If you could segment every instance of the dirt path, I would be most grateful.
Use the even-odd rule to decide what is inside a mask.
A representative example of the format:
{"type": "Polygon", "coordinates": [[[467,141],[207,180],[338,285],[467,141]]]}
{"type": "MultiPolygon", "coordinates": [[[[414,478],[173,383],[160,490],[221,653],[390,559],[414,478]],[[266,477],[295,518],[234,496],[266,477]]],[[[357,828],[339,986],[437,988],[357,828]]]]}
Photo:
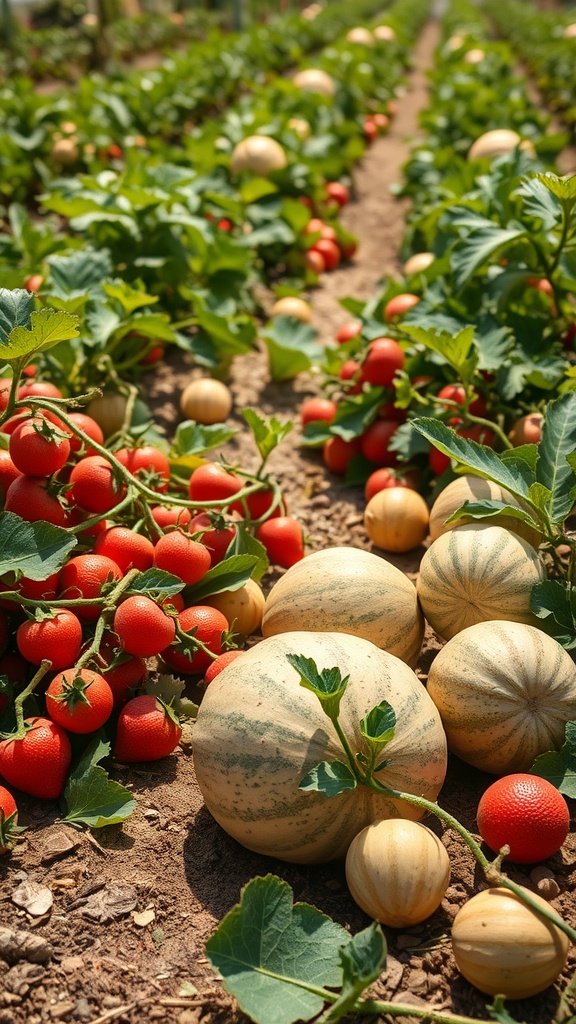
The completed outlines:
{"type": "MultiPolygon", "coordinates": [[[[21,819],[29,828],[24,842],[9,860],[0,860],[0,927],[20,928],[46,940],[52,955],[49,963],[0,962],[0,1024],[66,1024],[70,1022],[136,1024],[160,1020],[168,1024],[242,1024],[247,1019],[235,1011],[203,954],[204,943],[224,914],[238,901],[240,889],[250,878],[272,872],[288,880],[296,898],[313,904],[355,933],[369,922],[349,897],[341,864],[308,868],[285,864],[249,853],[227,836],[205,810],[196,784],[189,745],[179,752],[162,762],[117,770],[118,779],[133,790],[139,808],[123,827],[99,830],[96,847],[89,839],[55,823],[57,806],[21,799],[21,819]],[[46,916],[33,918],[13,904],[11,896],[22,882],[46,885],[53,892],[54,906],[46,916]],[[133,910],[154,912],[148,925],[133,919],[133,910]]],[[[357,198],[345,215],[362,240],[355,265],[325,278],[312,297],[317,322],[329,337],[344,317],[336,300],[345,295],[368,296],[382,274],[396,271],[406,207],[388,194],[388,183],[399,180],[401,166],[408,154],[405,137],[415,132],[417,111],[424,102],[424,73],[430,62],[436,29],[427,27],[414,54],[415,69],[390,134],[372,147],[355,176],[357,198]]],[[[373,988],[374,996],[486,1017],[486,1000],[458,976],[447,945],[447,932],[458,907],[478,885],[471,858],[450,832],[443,836],[452,862],[452,882],[441,909],[420,927],[387,934],[390,948],[387,973],[373,988]]],[[[368,548],[361,523],[362,495],[328,479],[317,453],[304,453],[288,438],[273,457],[273,468],[281,481],[292,513],[305,523],[312,549],[345,543],[368,548]]],[[[281,418],[295,417],[301,397],[316,388],[309,376],[281,386],[269,381],[264,353],[258,351],[235,362],[231,385],[235,400],[234,420],[243,425],[239,410],[248,405],[281,418]]],[[[487,783],[487,777],[454,760],[440,802],[472,829],[476,802],[487,783]]],[[[181,362],[164,366],[147,380],[151,399],[169,429],[177,420],[177,398],[190,374],[191,366],[181,362]]],[[[559,906],[571,918],[568,893],[576,883],[576,843],[550,861],[563,891],[559,906]]],[[[539,1024],[553,1015],[554,993],[515,1007],[514,1017],[539,1024]]],[[[245,431],[230,445],[228,454],[248,464],[254,457],[245,431]]],[[[420,553],[392,559],[411,575],[416,570],[420,553]]],[[[418,670],[424,676],[432,649],[426,645],[418,670]]],[[[514,868],[511,876],[526,885],[528,875],[514,868]]]]}

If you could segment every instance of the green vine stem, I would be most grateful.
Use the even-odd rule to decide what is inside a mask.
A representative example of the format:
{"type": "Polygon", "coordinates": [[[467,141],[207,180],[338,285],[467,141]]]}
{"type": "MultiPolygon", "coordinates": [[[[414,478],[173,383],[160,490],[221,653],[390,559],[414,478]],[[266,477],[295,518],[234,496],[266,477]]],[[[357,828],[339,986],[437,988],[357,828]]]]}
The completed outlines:
{"type": "Polygon", "coordinates": [[[109,619],[115,610],[119,599],[139,573],[139,569],[132,569],[126,575],[104,598],[102,610],[97,622],[93,639],[88,648],[82,653],[74,666],[75,670],[79,670],[99,653],[103,635],[109,619]]]}
{"type": "Polygon", "coordinates": [[[3,739],[17,740],[23,738],[26,734],[27,730],[24,718],[24,704],[26,700],[33,692],[38,684],[51,668],[53,663],[49,660],[42,660],[40,665],[37,670],[32,679],[14,700],[14,708],[16,720],[16,730],[9,734],[0,734],[3,739]]]}
{"type": "Polygon", "coordinates": [[[499,870],[502,858],[505,854],[501,852],[494,862],[487,859],[475,839],[456,818],[433,802],[425,798],[385,787],[372,777],[363,776],[362,781],[377,792],[392,799],[399,800],[427,811],[440,819],[457,832],[469,848],[482,870],[488,882],[492,885],[508,888],[518,896],[536,912],[546,917],[566,934],[574,945],[576,943],[576,930],[551,910],[544,908],[532,898],[528,891],[524,889],[499,870]]]}

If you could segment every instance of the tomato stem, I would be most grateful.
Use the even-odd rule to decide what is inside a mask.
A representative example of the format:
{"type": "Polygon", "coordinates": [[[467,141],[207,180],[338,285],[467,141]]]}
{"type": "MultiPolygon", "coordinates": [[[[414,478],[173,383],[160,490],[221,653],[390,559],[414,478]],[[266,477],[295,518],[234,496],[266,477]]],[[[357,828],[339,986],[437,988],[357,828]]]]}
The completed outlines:
{"type": "Polygon", "coordinates": [[[52,668],[52,662],[49,660],[42,660],[35,674],[30,682],[14,700],[14,708],[16,720],[16,731],[9,734],[1,734],[3,739],[18,740],[23,738],[26,734],[26,728],[24,720],[24,703],[45,675],[52,668]]]}
{"type": "Polygon", "coordinates": [[[88,663],[99,652],[104,632],[109,619],[116,609],[119,599],[139,573],[139,569],[132,569],[126,575],[104,598],[102,610],[96,624],[95,633],[92,642],[75,663],[75,670],[78,670],[88,663]]]}

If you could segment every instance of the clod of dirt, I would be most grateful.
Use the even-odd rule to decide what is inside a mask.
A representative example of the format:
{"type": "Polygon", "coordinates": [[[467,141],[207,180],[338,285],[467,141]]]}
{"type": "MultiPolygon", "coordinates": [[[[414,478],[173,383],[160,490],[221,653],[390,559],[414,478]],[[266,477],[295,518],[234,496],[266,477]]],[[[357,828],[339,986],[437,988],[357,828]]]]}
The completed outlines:
{"type": "Polygon", "coordinates": [[[59,831],[49,836],[43,848],[41,859],[43,864],[49,863],[61,856],[72,851],[79,845],[80,841],[77,837],[71,838],[65,831],[59,831]]]}
{"type": "Polygon", "coordinates": [[[13,930],[6,927],[0,927],[0,957],[9,962],[24,960],[34,963],[45,963],[52,957],[53,950],[51,944],[43,937],[25,930],[13,930]]]}
{"type": "Polygon", "coordinates": [[[102,923],[107,923],[127,914],[134,910],[137,904],[138,898],[136,889],[130,885],[119,885],[112,883],[102,890],[87,897],[80,911],[83,916],[102,923]]]}
{"type": "Polygon", "coordinates": [[[52,907],[53,903],[53,895],[50,889],[45,886],[25,880],[20,885],[13,893],[11,897],[12,901],[18,906],[26,910],[29,915],[36,917],[40,917],[47,913],[52,907]]]}

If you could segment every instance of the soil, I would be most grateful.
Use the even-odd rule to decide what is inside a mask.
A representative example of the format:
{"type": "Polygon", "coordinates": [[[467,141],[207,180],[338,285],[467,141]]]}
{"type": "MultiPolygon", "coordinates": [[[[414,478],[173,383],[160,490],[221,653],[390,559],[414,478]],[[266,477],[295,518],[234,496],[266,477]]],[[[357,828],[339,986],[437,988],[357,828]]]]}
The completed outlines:
{"type": "MultiPolygon", "coordinates": [[[[341,863],[310,867],[284,863],[249,852],[225,834],[206,811],[195,780],[189,729],[179,751],[161,762],[115,768],[115,777],[132,790],[139,806],[123,825],[100,830],[94,836],[78,833],[58,820],[58,805],[20,797],[20,820],[28,829],[14,853],[0,863],[0,958],[0,1024],[37,1024],[67,1022],[138,1024],[159,1019],[169,1024],[244,1024],[245,1020],[214,975],[203,948],[221,918],[238,902],[242,886],[254,876],[275,873],[292,885],[295,900],[310,902],[355,934],[370,922],[349,896],[341,863]],[[51,890],[54,905],[45,913],[30,914],[13,900],[14,893],[26,883],[51,890]],[[16,941],[3,928],[27,932],[16,941]]],[[[414,67],[389,134],[373,144],[354,177],[355,198],[345,212],[345,221],[361,239],[355,264],[324,277],[312,296],[316,323],[324,339],[331,339],[346,315],[337,302],[344,295],[368,296],[382,275],[397,272],[406,204],[391,197],[387,187],[399,178],[408,151],[406,139],[417,134],[417,111],[425,101],[425,75],[436,39],[435,25],[425,29],[414,55],[414,67]]],[[[451,884],[439,910],[421,925],[401,931],[385,930],[389,948],[387,968],[370,992],[378,998],[488,1019],[487,1000],[458,974],[449,945],[449,927],[459,907],[485,884],[461,839],[434,819],[427,822],[442,838],[452,861],[451,884]]],[[[310,550],[343,544],[371,549],[362,526],[362,492],[347,488],[326,473],[317,453],[299,450],[295,431],[273,455],[270,466],[281,481],[291,513],[305,525],[310,550]]],[[[314,378],[305,375],[288,384],[271,384],[263,350],[236,360],[231,383],[238,426],[244,425],[238,411],[249,404],[266,415],[295,418],[302,398],[318,391],[314,378]]],[[[492,779],[452,757],[439,802],[473,831],[478,798],[492,779]]],[[[193,370],[184,357],[165,364],[144,382],[157,417],[170,431],[177,419],[177,398],[193,370]]],[[[560,889],[553,906],[576,927],[576,837],[571,835],[562,850],[545,864],[560,889]]],[[[514,1018],[534,1024],[551,1023],[558,1009],[560,984],[532,999],[512,1004],[514,1018]]],[[[249,465],[257,462],[245,429],[226,447],[226,457],[249,465]]],[[[423,681],[440,644],[429,630],[416,671],[423,681]]],[[[423,548],[404,556],[386,556],[414,580],[423,548]]],[[[508,867],[511,878],[536,890],[529,868],[508,867]]],[[[565,984],[576,966],[576,951],[572,951],[561,982],[565,984]]],[[[282,572],[273,568],[264,582],[266,590],[282,572]]],[[[190,685],[190,696],[199,698],[199,688],[190,685]]]]}

